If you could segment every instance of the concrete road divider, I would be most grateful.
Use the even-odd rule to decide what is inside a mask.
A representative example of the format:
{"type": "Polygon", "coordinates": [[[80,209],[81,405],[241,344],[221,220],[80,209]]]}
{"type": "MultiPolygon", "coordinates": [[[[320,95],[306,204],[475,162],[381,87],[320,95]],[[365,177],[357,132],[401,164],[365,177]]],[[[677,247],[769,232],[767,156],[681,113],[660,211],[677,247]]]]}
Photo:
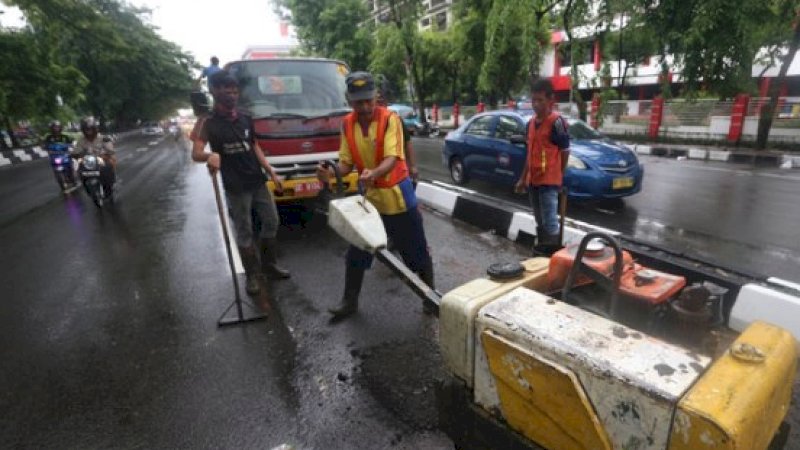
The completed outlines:
{"type": "Polygon", "coordinates": [[[730,152],[723,150],[710,150],[708,156],[711,161],[718,161],[725,162],[729,161],[730,157],[730,152]]]}
{"type": "Polygon", "coordinates": [[[689,151],[688,155],[689,159],[704,160],[708,159],[708,151],[704,149],[694,148],[690,148],[689,151]]]}
{"type": "Polygon", "coordinates": [[[47,151],[38,146],[35,146],[27,148],[8,150],[0,152],[0,166],[12,165],[27,162],[34,160],[48,157],[47,151]]]}

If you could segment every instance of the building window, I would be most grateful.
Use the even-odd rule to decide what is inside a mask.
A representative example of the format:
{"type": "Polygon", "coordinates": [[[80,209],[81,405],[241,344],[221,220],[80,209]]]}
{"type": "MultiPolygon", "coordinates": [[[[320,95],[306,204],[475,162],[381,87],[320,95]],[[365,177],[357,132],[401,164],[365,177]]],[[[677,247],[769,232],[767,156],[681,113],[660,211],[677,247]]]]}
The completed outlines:
{"type": "Polygon", "coordinates": [[[447,27],[447,13],[445,12],[441,12],[436,14],[436,23],[438,27],[438,30],[445,30],[447,27]]]}
{"type": "Polygon", "coordinates": [[[435,7],[446,3],[446,0],[431,0],[429,8],[431,9],[435,7]]]}
{"type": "Polygon", "coordinates": [[[420,23],[422,27],[428,27],[430,24],[430,19],[431,18],[427,17],[423,19],[422,19],[420,23]]]}
{"type": "Polygon", "coordinates": [[[374,0],[368,0],[367,2],[368,10],[371,12],[375,10],[375,4],[374,0]]]}

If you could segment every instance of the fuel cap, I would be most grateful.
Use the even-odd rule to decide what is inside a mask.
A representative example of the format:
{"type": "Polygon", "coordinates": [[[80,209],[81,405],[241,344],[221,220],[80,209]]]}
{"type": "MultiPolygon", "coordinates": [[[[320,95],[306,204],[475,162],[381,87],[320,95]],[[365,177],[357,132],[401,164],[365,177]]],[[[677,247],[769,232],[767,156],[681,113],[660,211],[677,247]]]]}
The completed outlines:
{"type": "Polygon", "coordinates": [[[524,273],[524,266],[518,262],[498,262],[489,266],[487,273],[492,279],[501,280],[508,280],[518,278],[524,273]]]}

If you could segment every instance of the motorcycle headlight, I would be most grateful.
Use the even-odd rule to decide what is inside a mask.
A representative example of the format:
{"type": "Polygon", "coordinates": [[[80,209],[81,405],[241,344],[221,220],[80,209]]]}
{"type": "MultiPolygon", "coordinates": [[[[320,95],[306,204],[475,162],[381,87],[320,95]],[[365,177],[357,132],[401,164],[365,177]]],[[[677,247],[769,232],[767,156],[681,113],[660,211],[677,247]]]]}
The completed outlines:
{"type": "Polygon", "coordinates": [[[54,158],[54,163],[57,164],[62,164],[63,160],[62,158],[58,157],[56,158],[54,158]]]}
{"type": "Polygon", "coordinates": [[[84,165],[87,170],[96,170],[98,164],[97,157],[93,156],[94,155],[89,155],[84,158],[84,165]]]}
{"type": "Polygon", "coordinates": [[[583,170],[587,169],[587,165],[579,158],[571,154],[570,153],[568,160],[568,162],[567,167],[572,168],[578,170],[583,170]]]}

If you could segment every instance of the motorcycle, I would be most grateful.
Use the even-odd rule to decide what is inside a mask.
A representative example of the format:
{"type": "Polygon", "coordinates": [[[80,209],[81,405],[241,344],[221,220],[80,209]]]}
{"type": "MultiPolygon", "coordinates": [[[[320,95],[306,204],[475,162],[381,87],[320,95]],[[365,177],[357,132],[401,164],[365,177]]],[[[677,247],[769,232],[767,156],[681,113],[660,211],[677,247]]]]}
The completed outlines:
{"type": "Polygon", "coordinates": [[[81,161],[78,169],[84,188],[97,207],[102,208],[106,202],[114,203],[113,169],[99,157],[94,155],[86,155],[81,161]]]}
{"type": "Polygon", "coordinates": [[[438,137],[441,132],[439,125],[429,121],[423,122],[419,121],[415,123],[415,133],[417,136],[438,137]]]}
{"type": "Polygon", "coordinates": [[[50,162],[57,182],[62,191],[67,191],[70,187],[74,187],[76,184],[74,173],[73,161],[70,152],[71,148],[70,145],[61,143],[51,143],[46,146],[50,162]]]}

